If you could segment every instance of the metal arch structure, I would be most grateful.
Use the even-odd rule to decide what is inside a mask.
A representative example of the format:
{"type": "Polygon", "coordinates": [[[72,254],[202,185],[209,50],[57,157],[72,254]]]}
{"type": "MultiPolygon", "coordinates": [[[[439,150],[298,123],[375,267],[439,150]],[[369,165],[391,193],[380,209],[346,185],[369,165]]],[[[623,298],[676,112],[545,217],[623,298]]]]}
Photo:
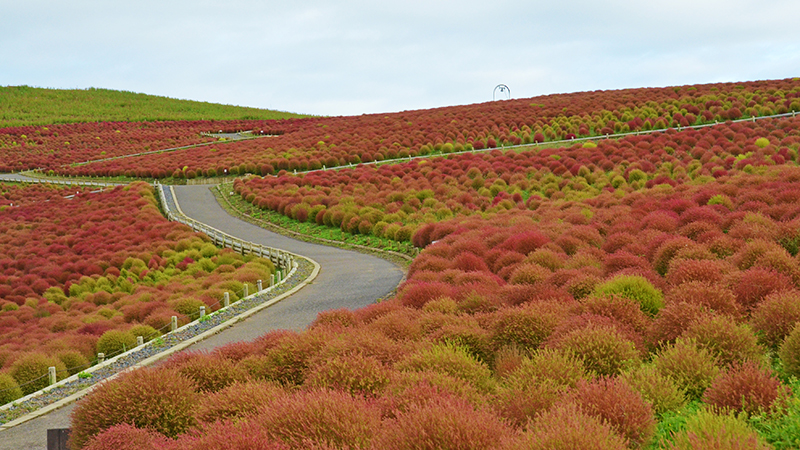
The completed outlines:
{"type": "Polygon", "coordinates": [[[510,99],[511,98],[510,89],[507,85],[503,84],[499,84],[494,88],[493,93],[493,101],[497,99],[496,98],[498,90],[502,93],[508,92],[508,99],[510,99]]]}

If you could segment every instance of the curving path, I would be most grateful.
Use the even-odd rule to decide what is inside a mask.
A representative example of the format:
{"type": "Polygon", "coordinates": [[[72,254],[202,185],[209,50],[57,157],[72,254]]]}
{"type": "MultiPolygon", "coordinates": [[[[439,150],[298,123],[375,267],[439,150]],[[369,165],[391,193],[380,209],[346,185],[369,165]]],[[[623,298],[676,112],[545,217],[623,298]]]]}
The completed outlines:
{"type": "MultiPolygon", "coordinates": [[[[192,186],[174,186],[175,192],[183,212],[190,217],[242,239],[282,249],[308,257],[318,262],[321,267],[320,273],[312,283],[287,299],[262,311],[239,323],[191,347],[192,350],[208,350],[234,341],[251,340],[271,330],[280,329],[300,330],[306,328],[321,311],[339,308],[355,309],[366,306],[391,293],[402,279],[403,273],[399,267],[385,260],[361,253],[299,241],[274,233],[231,216],[220,207],[207,185],[192,186]]],[[[69,427],[69,415],[75,405],[71,405],[0,433],[0,450],[46,450],[46,429],[69,427]]]]}

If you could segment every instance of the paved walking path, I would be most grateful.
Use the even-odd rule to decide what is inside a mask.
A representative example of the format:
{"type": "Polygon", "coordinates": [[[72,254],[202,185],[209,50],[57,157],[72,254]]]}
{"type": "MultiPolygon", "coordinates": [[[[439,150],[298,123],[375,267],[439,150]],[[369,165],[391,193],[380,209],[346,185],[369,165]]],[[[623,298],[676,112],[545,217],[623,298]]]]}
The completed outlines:
{"type": "MultiPolygon", "coordinates": [[[[182,209],[187,216],[242,239],[285,250],[309,257],[320,264],[322,270],[313,282],[287,299],[254,315],[247,319],[193,346],[190,350],[206,350],[236,341],[251,340],[271,330],[280,329],[302,330],[313,321],[318,312],[339,308],[355,309],[368,305],[385,296],[395,289],[403,275],[402,270],[394,264],[376,257],[342,249],[303,242],[282,236],[228,215],[218,204],[208,186],[174,186],[175,192],[182,209]]],[[[46,430],[50,428],[69,428],[69,415],[75,406],[73,404],[0,433],[0,450],[46,450],[46,430]]]]}

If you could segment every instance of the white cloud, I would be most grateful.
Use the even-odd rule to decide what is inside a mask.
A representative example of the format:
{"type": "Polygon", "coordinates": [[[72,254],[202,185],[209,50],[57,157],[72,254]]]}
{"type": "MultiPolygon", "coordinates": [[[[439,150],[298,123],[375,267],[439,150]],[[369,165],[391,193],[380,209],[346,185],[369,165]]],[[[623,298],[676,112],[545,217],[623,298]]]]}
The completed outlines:
{"type": "Polygon", "coordinates": [[[300,2],[146,0],[124,3],[107,0],[61,2],[0,0],[0,9],[6,19],[0,31],[0,85],[24,84],[48,87],[104,87],[191,99],[330,115],[392,111],[488,101],[496,84],[507,83],[515,97],[585,90],[789,77],[797,75],[799,39],[791,32],[800,7],[794,0],[674,0],[670,2],[646,2],[630,0],[549,2],[500,0],[495,2],[418,0],[402,2],[347,1],[333,2],[312,1],[300,2]]]}

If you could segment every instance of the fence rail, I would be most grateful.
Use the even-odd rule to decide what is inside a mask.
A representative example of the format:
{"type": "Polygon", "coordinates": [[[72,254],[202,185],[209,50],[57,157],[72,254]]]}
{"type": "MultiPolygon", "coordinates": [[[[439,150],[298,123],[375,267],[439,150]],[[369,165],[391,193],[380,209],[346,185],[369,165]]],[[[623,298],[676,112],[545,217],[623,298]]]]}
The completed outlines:
{"type": "MultiPolygon", "coordinates": [[[[216,245],[230,248],[242,254],[250,254],[269,259],[275,264],[277,270],[265,287],[259,279],[255,292],[250,295],[246,284],[242,291],[235,293],[240,297],[238,301],[230,301],[228,293],[210,308],[221,306],[213,315],[246,299],[264,294],[279,286],[291,277],[298,268],[297,255],[293,253],[242,240],[188,217],[181,211],[171,186],[168,195],[163,185],[157,184],[155,186],[167,217],[171,220],[186,224],[194,230],[206,233],[216,245]]],[[[27,385],[49,377],[49,386],[4,405],[0,405],[0,411],[12,408],[15,404],[19,404],[40,396],[55,388],[74,382],[94,372],[114,364],[119,359],[129,354],[140,351],[150,345],[156,345],[159,337],[163,338],[181,332],[198,321],[202,321],[208,316],[205,312],[206,307],[201,307],[199,311],[184,318],[187,322],[181,327],[177,327],[177,317],[173,317],[171,323],[158,330],[156,335],[139,339],[136,346],[131,349],[124,349],[116,354],[100,354],[87,366],[71,368],[81,370],[81,372],[56,381],[56,374],[53,367],[41,376],[22,385],[27,385]],[[162,334],[168,326],[171,330],[162,336],[162,334]]],[[[39,180],[33,182],[52,182],[52,180],[39,180]]],[[[62,182],[56,184],[78,184],[71,182],[62,182]]]]}
{"type": "Polygon", "coordinates": [[[289,252],[255,243],[242,240],[203,223],[187,217],[181,210],[174,193],[174,189],[170,185],[167,190],[163,185],[156,183],[155,186],[168,219],[182,223],[197,231],[202,232],[210,237],[215,245],[230,248],[243,255],[250,254],[263,258],[270,259],[282,273],[292,268],[295,255],[289,252]]]}

